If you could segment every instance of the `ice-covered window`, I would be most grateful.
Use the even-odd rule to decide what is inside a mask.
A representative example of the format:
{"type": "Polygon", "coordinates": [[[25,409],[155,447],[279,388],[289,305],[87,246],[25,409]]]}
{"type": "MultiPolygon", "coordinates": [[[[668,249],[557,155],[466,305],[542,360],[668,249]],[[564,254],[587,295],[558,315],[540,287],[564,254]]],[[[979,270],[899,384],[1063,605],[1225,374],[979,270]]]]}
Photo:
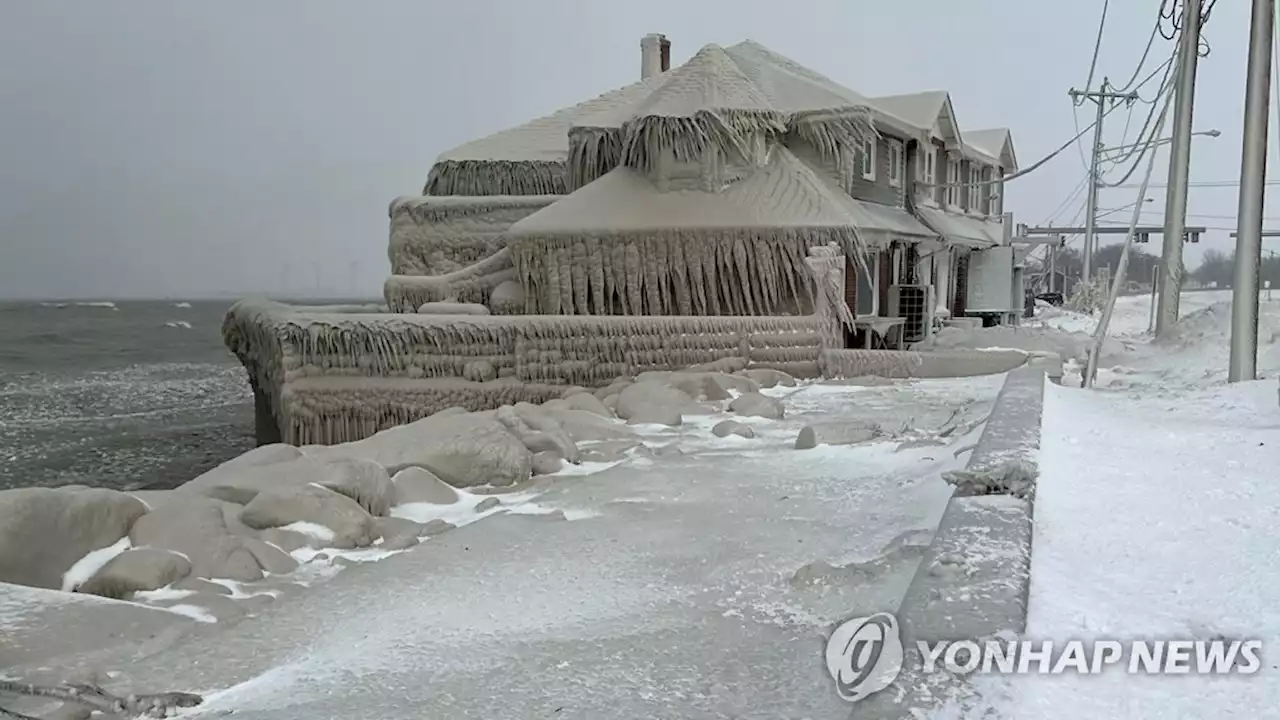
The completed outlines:
{"type": "Polygon", "coordinates": [[[897,187],[901,185],[904,167],[904,148],[901,141],[891,139],[888,141],[889,153],[889,166],[888,171],[889,175],[888,179],[891,186],[897,187]]]}

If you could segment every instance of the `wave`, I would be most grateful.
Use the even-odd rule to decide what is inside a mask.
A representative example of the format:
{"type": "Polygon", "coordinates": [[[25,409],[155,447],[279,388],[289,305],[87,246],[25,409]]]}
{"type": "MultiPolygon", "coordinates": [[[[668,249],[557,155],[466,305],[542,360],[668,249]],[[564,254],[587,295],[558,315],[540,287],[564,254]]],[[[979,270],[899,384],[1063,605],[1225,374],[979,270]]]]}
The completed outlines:
{"type": "Polygon", "coordinates": [[[178,328],[191,329],[192,327],[191,323],[187,321],[178,320],[176,321],[170,321],[163,323],[167,327],[174,328],[178,328]]]}
{"type": "Polygon", "coordinates": [[[191,304],[187,302],[180,302],[172,304],[174,308],[191,308],[191,304]]]}
{"type": "Polygon", "coordinates": [[[75,306],[79,307],[98,308],[115,310],[119,310],[114,302],[108,301],[89,301],[87,302],[76,302],[75,306]]]}

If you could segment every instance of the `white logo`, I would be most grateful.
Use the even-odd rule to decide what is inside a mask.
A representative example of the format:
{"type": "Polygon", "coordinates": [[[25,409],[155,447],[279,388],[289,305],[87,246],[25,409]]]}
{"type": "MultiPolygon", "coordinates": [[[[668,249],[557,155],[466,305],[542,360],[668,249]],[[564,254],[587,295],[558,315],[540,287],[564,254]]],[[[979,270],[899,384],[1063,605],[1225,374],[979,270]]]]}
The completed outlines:
{"type": "Polygon", "coordinates": [[[841,698],[850,702],[856,702],[889,686],[897,677],[902,668],[904,655],[897,619],[889,613],[878,613],[871,616],[851,619],[837,627],[828,640],[825,655],[827,666],[841,698]]]}

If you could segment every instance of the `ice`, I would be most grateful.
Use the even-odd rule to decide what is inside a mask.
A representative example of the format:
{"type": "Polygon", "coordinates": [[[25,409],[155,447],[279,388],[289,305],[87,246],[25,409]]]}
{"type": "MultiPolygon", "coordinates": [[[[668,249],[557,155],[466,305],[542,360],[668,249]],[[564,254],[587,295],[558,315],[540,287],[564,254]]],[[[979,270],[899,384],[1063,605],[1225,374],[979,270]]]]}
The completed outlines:
{"type": "Polygon", "coordinates": [[[428,503],[406,503],[392,507],[391,516],[425,523],[439,519],[459,527],[471,523],[500,511],[505,507],[514,506],[532,499],[537,496],[537,492],[529,492],[498,494],[487,494],[473,493],[460,489],[455,489],[459,500],[447,505],[428,503]],[[490,497],[498,498],[500,504],[480,512],[476,511],[477,506],[490,497]]]}
{"type": "Polygon", "coordinates": [[[190,618],[202,623],[217,623],[217,618],[205,608],[196,605],[182,604],[176,604],[163,608],[164,610],[190,618]]]}
{"type": "Polygon", "coordinates": [[[130,539],[126,536],[110,546],[92,551],[79,560],[64,573],[61,590],[68,592],[73,591],[88,580],[112,559],[131,548],[130,539]]]}
{"type": "Polygon", "coordinates": [[[336,536],[333,530],[325,526],[314,523],[302,521],[298,521],[281,527],[281,530],[296,532],[324,544],[333,542],[336,536]]]}

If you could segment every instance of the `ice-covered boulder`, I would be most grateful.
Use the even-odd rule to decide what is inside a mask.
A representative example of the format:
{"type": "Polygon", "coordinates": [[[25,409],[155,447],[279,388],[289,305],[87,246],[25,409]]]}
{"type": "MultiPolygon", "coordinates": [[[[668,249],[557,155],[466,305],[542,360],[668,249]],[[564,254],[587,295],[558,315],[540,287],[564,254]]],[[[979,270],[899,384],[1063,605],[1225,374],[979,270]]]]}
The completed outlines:
{"type": "Polygon", "coordinates": [[[111,546],[129,534],[131,526],[148,511],[144,503],[128,494],[104,489],[72,489],[22,488],[0,491],[0,582],[55,589],[61,589],[64,574],[83,557],[91,552],[111,546]]]}
{"type": "Polygon", "coordinates": [[[688,393],[655,379],[640,381],[626,386],[619,394],[615,411],[618,418],[630,421],[641,412],[650,417],[664,417],[671,416],[673,410],[676,416],[688,411],[704,411],[688,393]]]}
{"type": "Polygon", "coordinates": [[[190,562],[192,575],[205,578],[223,578],[241,581],[254,581],[262,578],[262,567],[245,542],[246,536],[234,533],[228,526],[225,507],[239,511],[240,507],[198,495],[192,495],[171,500],[140,517],[130,530],[129,536],[134,547],[148,547],[167,550],[184,555],[190,562]]]}
{"type": "Polygon", "coordinates": [[[427,469],[419,467],[409,467],[398,472],[392,480],[395,488],[395,504],[424,503],[447,505],[457,502],[460,496],[456,490],[427,469]]]}
{"type": "Polygon", "coordinates": [[[749,425],[733,420],[725,420],[716,424],[712,429],[713,434],[722,438],[730,435],[734,435],[745,438],[755,438],[756,434],[753,428],[749,425]]]}
{"type": "Polygon", "coordinates": [[[283,527],[297,523],[307,523],[324,527],[333,532],[332,548],[356,548],[369,546],[377,539],[375,520],[361,505],[344,495],[320,486],[310,484],[262,491],[240,512],[240,518],[249,528],[260,529],[283,527]]]}
{"type": "Polygon", "coordinates": [[[737,374],[750,379],[756,383],[762,388],[772,388],[776,386],[795,387],[797,383],[794,377],[783,371],[769,368],[755,368],[739,371],[737,374]]]}
{"type": "Polygon", "coordinates": [[[430,417],[381,431],[365,439],[324,448],[321,454],[325,458],[348,457],[368,459],[378,463],[392,473],[414,466],[426,468],[453,487],[468,487],[487,484],[506,486],[526,480],[531,476],[531,452],[495,418],[478,413],[430,417]]]}
{"type": "Polygon", "coordinates": [[[385,468],[373,461],[360,458],[341,458],[327,464],[333,476],[316,484],[343,495],[357,502],[365,511],[374,516],[379,517],[387,515],[395,501],[395,486],[385,468]]]}
{"type": "Polygon", "coordinates": [[[873,422],[855,421],[839,421],[818,423],[807,425],[800,430],[794,445],[795,449],[810,449],[820,445],[845,445],[871,441],[883,433],[879,425],[873,422]]]}
{"type": "Polygon", "coordinates": [[[770,419],[782,419],[785,413],[783,404],[778,400],[761,394],[757,392],[751,392],[740,395],[729,404],[729,410],[737,415],[759,417],[770,419]]]}
{"type": "Polygon", "coordinates": [[[170,551],[153,548],[137,548],[128,550],[111,559],[75,590],[78,592],[125,600],[135,592],[159,589],[189,576],[193,568],[186,557],[170,551]]]}

